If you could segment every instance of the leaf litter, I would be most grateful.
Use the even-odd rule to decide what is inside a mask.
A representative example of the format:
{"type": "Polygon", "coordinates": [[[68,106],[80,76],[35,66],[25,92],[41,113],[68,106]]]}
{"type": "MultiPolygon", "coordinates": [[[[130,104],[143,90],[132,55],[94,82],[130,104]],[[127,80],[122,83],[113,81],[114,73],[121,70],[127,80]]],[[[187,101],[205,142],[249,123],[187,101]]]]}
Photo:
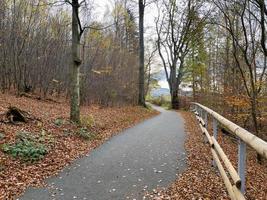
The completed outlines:
{"type": "Polygon", "coordinates": [[[39,119],[38,121],[30,121],[26,123],[13,124],[9,123],[0,123],[0,133],[5,136],[0,138],[0,145],[8,143],[14,143],[17,131],[26,131],[35,134],[44,131],[53,137],[53,145],[49,152],[44,158],[39,161],[31,163],[22,161],[0,151],[0,199],[14,199],[20,195],[30,186],[44,186],[44,181],[46,178],[57,174],[77,158],[84,156],[88,156],[91,150],[97,147],[114,135],[120,133],[121,131],[134,125],[157,114],[159,112],[136,106],[110,107],[102,107],[95,105],[81,107],[81,116],[88,116],[89,122],[88,130],[96,135],[88,141],[74,134],[82,128],[68,121],[69,113],[69,107],[68,103],[61,102],[56,104],[52,102],[43,101],[24,97],[17,97],[5,94],[0,94],[0,113],[5,113],[11,105],[28,112],[33,116],[39,119]]]}
{"type": "MultiPolygon", "coordinates": [[[[198,200],[196,199],[213,200],[222,199],[226,200],[230,199],[229,197],[222,179],[219,173],[212,165],[212,157],[209,145],[204,142],[204,137],[201,133],[200,128],[193,114],[189,112],[181,111],[180,113],[185,120],[185,127],[187,135],[185,146],[187,153],[187,168],[183,173],[178,175],[176,180],[167,188],[158,188],[153,190],[153,192],[147,192],[143,199],[163,200],[184,200],[191,199],[198,200]]],[[[267,178],[267,163],[266,161],[262,164],[257,163],[256,158],[256,152],[249,148],[247,150],[247,164],[246,193],[246,199],[251,200],[267,200],[267,186],[266,182],[267,178]]],[[[231,137],[225,136],[220,130],[219,132],[218,141],[226,154],[237,170],[237,153],[238,149],[237,142],[231,137]]],[[[210,129],[208,133],[213,133],[210,129]]]]}

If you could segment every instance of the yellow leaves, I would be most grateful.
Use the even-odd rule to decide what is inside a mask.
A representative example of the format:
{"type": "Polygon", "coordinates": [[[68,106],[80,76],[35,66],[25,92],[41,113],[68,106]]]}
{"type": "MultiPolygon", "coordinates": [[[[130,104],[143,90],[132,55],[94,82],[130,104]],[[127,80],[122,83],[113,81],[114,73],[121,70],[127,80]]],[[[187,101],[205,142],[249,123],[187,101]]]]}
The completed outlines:
{"type": "Polygon", "coordinates": [[[91,40],[98,40],[102,38],[102,34],[101,31],[97,30],[91,30],[89,35],[88,33],[88,39],[91,40]]]}
{"type": "Polygon", "coordinates": [[[111,39],[109,38],[104,38],[106,39],[102,40],[102,45],[100,45],[104,48],[109,48],[111,45],[111,39]]]}
{"type": "Polygon", "coordinates": [[[92,42],[98,44],[101,48],[106,49],[110,48],[112,42],[112,38],[108,36],[106,36],[99,30],[91,30],[89,34],[87,35],[86,40],[87,40],[89,44],[90,42],[92,45],[92,42]]]}

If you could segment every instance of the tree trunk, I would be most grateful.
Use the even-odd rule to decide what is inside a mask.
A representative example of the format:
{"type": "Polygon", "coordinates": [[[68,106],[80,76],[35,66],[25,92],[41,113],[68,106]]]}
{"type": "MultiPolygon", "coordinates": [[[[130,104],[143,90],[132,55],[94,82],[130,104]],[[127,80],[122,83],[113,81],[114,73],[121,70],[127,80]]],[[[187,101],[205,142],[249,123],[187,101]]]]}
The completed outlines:
{"type": "Polygon", "coordinates": [[[196,89],[195,76],[194,70],[193,69],[192,79],[193,77],[192,84],[192,91],[193,95],[192,93],[193,97],[193,100],[195,103],[196,99],[196,89]]]}
{"type": "Polygon", "coordinates": [[[171,101],[172,109],[179,109],[179,105],[180,107],[179,102],[178,93],[178,89],[174,88],[172,91],[171,97],[171,101]]]}
{"type": "Polygon", "coordinates": [[[70,70],[71,82],[71,89],[70,93],[71,97],[70,101],[70,120],[74,122],[79,123],[80,121],[80,85],[79,74],[81,61],[79,57],[79,44],[80,38],[78,26],[78,19],[79,5],[78,0],[72,0],[72,58],[70,70]]]}
{"type": "Polygon", "coordinates": [[[143,0],[139,0],[139,93],[138,104],[144,106],[145,106],[145,100],[144,83],[144,45],[144,10],[145,4],[144,6],[143,0]]]}
{"type": "MultiPolygon", "coordinates": [[[[258,128],[257,113],[257,100],[256,100],[257,98],[255,94],[254,93],[251,103],[251,112],[252,120],[254,128],[254,129],[256,136],[260,137],[258,128]]],[[[262,164],[263,157],[259,154],[257,152],[257,162],[261,164],[262,164]]]]}
{"type": "Polygon", "coordinates": [[[172,109],[179,109],[179,105],[178,92],[178,84],[176,76],[176,65],[175,65],[171,67],[170,74],[170,80],[169,84],[171,96],[171,103],[172,109]]]}

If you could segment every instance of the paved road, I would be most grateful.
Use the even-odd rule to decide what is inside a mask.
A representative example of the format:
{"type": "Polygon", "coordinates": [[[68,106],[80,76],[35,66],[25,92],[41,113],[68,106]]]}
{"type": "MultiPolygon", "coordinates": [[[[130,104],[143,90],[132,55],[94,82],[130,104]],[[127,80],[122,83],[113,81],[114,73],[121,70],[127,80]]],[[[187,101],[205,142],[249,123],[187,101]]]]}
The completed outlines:
{"type": "Polygon", "coordinates": [[[185,163],[184,138],[185,137],[182,117],[174,111],[167,111],[158,107],[154,107],[162,113],[151,119],[145,121],[129,129],[114,137],[98,148],[94,150],[87,156],[76,161],[57,176],[47,180],[49,187],[45,188],[29,188],[23,196],[18,199],[25,200],[42,200],[61,199],[67,200],[71,199],[92,200],[105,200],[142,199],[143,192],[147,190],[150,191],[158,186],[162,187],[166,187],[176,178],[176,174],[181,173],[186,167],[185,163]]]}

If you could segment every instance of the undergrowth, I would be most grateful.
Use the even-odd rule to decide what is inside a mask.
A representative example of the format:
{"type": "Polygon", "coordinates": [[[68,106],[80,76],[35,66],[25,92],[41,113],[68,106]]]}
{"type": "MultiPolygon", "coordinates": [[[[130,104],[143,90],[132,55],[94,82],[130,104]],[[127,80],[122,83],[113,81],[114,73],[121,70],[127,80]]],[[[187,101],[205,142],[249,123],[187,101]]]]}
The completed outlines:
{"type": "Polygon", "coordinates": [[[53,137],[45,132],[43,129],[40,134],[35,134],[28,132],[23,131],[19,132],[16,134],[16,138],[14,143],[7,143],[2,145],[2,151],[14,157],[15,158],[19,158],[23,160],[24,161],[30,162],[34,162],[42,159],[48,152],[50,147],[53,145],[54,141],[53,137]]]}

